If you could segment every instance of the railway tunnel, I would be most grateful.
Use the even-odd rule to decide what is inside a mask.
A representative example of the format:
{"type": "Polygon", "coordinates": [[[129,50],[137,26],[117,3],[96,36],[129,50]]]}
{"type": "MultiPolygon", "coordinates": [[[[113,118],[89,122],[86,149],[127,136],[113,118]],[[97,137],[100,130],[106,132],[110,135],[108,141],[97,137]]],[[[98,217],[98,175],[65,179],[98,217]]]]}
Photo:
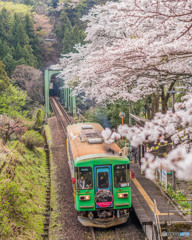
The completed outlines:
{"type": "Polygon", "coordinates": [[[58,75],[60,72],[60,70],[58,70],[46,69],[44,73],[44,94],[45,98],[46,116],[48,117],[50,113],[50,104],[49,97],[51,96],[58,97],[61,103],[66,109],[66,110],[71,112],[73,116],[76,114],[76,97],[71,93],[73,93],[73,89],[67,88],[64,85],[64,80],[58,77],[58,75]]]}
{"type": "Polygon", "coordinates": [[[57,77],[58,74],[55,74],[51,76],[49,91],[49,96],[60,97],[60,82],[58,78],[57,77]]]}

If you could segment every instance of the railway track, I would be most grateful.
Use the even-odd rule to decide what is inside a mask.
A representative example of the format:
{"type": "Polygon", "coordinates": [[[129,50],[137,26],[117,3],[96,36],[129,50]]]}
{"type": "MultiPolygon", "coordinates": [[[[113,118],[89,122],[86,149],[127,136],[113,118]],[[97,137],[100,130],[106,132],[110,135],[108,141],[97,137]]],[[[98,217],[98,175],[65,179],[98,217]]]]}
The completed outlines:
{"type": "MultiPolygon", "coordinates": [[[[107,229],[95,228],[89,227],[90,230],[88,234],[88,238],[86,239],[90,239],[90,237],[94,240],[101,240],[99,239],[106,240],[120,240],[125,239],[123,240],[129,239],[140,240],[144,240],[145,238],[144,234],[142,232],[141,227],[136,223],[135,225],[134,221],[135,217],[130,217],[132,218],[129,218],[127,223],[120,226],[108,228],[107,229]]],[[[53,111],[59,122],[65,136],[67,135],[67,131],[66,129],[68,125],[73,123],[72,119],[70,119],[70,118],[60,103],[57,98],[51,97],[50,99],[50,103],[53,111]]]]}
{"type": "Polygon", "coordinates": [[[107,229],[95,229],[91,227],[92,239],[95,240],[103,239],[104,240],[121,240],[118,229],[115,227],[107,229]]]}
{"type": "Polygon", "coordinates": [[[68,125],[72,123],[72,122],[69,117],[67,113],[61,105],[57,98],[53,97],[50,97],[50,101],[51,107],[53,111],[61,125],[64,132],[65,136],[67,135],[67,131],[66,129],[68,125]]]}
{"type": "Polygon", "coordinates": [[[63,114],[64,118],[65,117],[67,124],[72,124],[73,122],[70,118],[66,111],[62,106],[58,99],[56,98],[53,99],[56,101],[56,102],[59,108],[63,114]]]}

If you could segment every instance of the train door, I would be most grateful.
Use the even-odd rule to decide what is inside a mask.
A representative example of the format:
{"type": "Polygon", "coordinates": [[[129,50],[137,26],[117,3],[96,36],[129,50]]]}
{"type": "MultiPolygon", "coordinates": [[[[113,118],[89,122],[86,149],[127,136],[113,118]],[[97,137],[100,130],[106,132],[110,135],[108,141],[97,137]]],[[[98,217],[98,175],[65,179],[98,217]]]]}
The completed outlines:
{"type": "MultiPolygon", "coordinates": [[[[105,195],[110,194],[111,197],[112,195],[112,170],[111,172],[112,168],[111,165],[107,165],[103,166],[96,166],[94,167],[95,183],[95,192],[97,197],[97,193],[99,193],[101,197],[101,195],[105,195]]],[[[100,204],[96,204],[97,209],[98,208],[101,207],[100,204]]],[[[110,208],[112,205],[112,201],[110,205],[109,204],[110,208]]],[[[106,203],[105,205],[102,206],[106,206],[106,203]]]]}

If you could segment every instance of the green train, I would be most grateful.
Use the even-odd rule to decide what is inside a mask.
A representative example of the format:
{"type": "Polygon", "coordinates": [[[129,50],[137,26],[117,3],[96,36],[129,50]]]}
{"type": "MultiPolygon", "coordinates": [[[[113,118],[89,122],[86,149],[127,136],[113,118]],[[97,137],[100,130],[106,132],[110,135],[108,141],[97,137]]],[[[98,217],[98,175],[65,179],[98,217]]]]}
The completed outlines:
{"type": "Polygon", "coordinates": [[[83,226],[100,227],[105,228],[121,224],[126,222],[129,216],[131,206],[130,163],[129,159],[121,154],[121,150],[116,143],[106,144],[103,140],[101,133],[103,129],[100,124],[94,123],[79,123],[77,124],[69,125],[67,128],[68,137],[67,138],[67,151],[69,163],[72,179],[75,207],[78,212],[78,219],[83,226]]]}

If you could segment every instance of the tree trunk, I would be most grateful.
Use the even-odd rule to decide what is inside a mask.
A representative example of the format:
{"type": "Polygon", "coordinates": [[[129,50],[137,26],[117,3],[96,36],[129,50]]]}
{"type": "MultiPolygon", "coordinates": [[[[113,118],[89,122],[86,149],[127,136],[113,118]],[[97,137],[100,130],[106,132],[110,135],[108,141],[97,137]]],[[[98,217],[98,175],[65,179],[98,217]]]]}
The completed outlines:
{"type": "Polygon", "coordinates": [[[153,118],[155,114],[159,111],[159,97],[158,93],[156,94],[157,93],[153,93],[152,98],[152,118],[153,118]]]}
{"type": "Polygon", "coordinates": [[[161,93],[161,106],[162,104],[161,112],[165,114],[166,113],[168,108],[167,107],[167,102],[169,98],[167,98],[167,95],[169,95],[168,93],[165,97],[164,86],[162,86],[160,87],[162,92],[161,93]]]}
{"type": "Polygon", "coordinates": [[[146,109],[147,115],[147,119],[151,119],[151,107],[150,107],[148,102],[146,100],[146,109]]]}

